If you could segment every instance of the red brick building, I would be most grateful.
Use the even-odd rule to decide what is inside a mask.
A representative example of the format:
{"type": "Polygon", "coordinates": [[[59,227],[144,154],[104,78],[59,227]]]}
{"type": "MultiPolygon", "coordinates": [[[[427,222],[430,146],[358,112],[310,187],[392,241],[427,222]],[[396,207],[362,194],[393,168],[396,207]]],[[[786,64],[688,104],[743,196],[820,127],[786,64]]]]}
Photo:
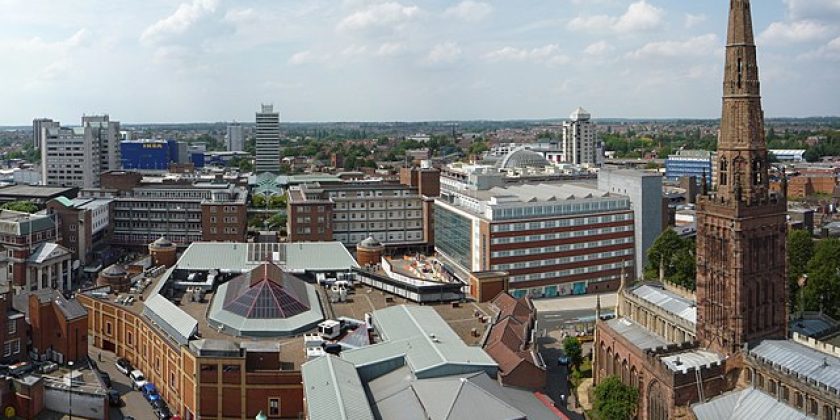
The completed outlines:
{"type": "Polygon", "coordinates": [[[498,321],[492,326],[484,349],[499,366],[498,379],[502,385],[534,390],[540,390],[546,385],[546,368],[541,358],[535,350],[530,339],[534,320],[534,309],[527,297],[516,299],[504,291],[493,300],[493,304],[499,309],[498,321]]]}
{"type": "Polygon", "coordinates": [[[28,295],[28,312],[29,320],[33,333],[31,339],[31,350],[44,358],[62,363],[81,360],[87,356],[88,352],[87,327],[88,319],[87,311],[75,300],[69,300],[56,290],[41,290],[28,295]]]}

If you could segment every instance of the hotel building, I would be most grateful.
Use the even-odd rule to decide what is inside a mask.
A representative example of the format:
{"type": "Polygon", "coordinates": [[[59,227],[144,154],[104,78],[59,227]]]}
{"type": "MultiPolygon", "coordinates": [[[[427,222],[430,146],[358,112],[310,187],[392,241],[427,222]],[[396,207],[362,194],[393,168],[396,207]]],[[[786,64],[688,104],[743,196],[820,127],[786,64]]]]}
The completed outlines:
{"type": "Polygon", "coordinates": [[[634,216],[629,197],[603,191],[585,183],[550,183],[546,184],[524,184],[470,191],[444,190],[434,204],[435,248],[439,258],[454,275],[467,284],[476,272],[507,272],[509,276],[508,288],[513,296],[548,297],[617,289],[622,270],[626,268],[631,273],[634,262],[634,216]]]}

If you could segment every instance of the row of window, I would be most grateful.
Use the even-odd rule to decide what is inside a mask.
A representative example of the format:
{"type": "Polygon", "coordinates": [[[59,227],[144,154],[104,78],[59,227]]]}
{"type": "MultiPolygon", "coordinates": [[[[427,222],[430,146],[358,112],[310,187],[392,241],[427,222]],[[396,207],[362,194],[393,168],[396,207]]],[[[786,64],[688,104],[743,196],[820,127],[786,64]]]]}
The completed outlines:
{"type": "Polygon", "coordinates": [[[557,240],[562,239],[591,236],[633,231],[634,227],[631,225],[620,226],[574,231],[570,231],[547,234],[519,236],[496,238],[492,238],[492,244],[496,245],[501,244],[521,243],[539,241],[557,240]]]}
{"type": "Polygon", "coordinates": [[[371,220],[393,218],[422,218],[422,211],[397,211],[395,212],[387,212],[387,218],[385,212],[361,213],[351,212],[348,217],[347,213],[333,213],[333,220],[346,220],[350,219],[355,220],[371,220]]]}
{"type": "Polygon", "coordinates": [[[369,237],[372,237],[378,241],[383,242],[388,242],[415,241],[419,241],[423,239],[423,235],[422,231],[410,231],[406,232],[367,232],[360,234],[335,234],[334,236],[335,240],[348,244],[355,244],[369,237]]]}
{"type": "Polygon", "coordinates": [[[632,213],[623,213],[621,214],[616,214],[591,217],[574,218],[551,220],[526,223],[510,223],[494,224],[491,229],[492,232],[506,232],[530,230],[547,229],[562,227],[581,226],[625,221],[634,219],[632,213]]]}
{"type": "Polygon", "coordinates": [[[550,272],[536,273],[524,275],[510,276],[510,283],[518,282],[541,280],[545,279],[558,278],[576,275],[613,270],[622,268],[626,263],[621,262],[604,264],[550,272]]]}
{"type": "Polygon", "coordinates": [[[356,202],[350,202],[350,203],[340,202],[336,203],[335,208],[336,210],[359,209],[375,209],[398,208],[420,208],[421,204],[419,200],[405,200],[407,201],[399,200],[392,200],[390,201],[356,202]]]}
{"type": "Polygon", "coordinates": [[[514,270],[558,265],[572,263],[590,261],[629,255],[633,255],[634,249],[625,249],[623,250],[597,253],[584,255],[546,259],[532,261],[493,265],[491,270],[514,270]]]}
{"type": "Polygon", "coordinates": [[[633,243],[634,237],[624,237],[620,238],[612,239],[561,245],[544,247],[527,248],[502,251],[495,251],[490,255],[494,258],[499,258],[515,256],[537,255],[539,254],[563,252],[572,250],[596,248],[633,243]]]}
{"type": "Polygon", "coordinates": [[[20,339],[13,339],[15,340],[6,341],[4,344],[4,348],[3,353],[4,357],[9,357],[16,354],[20,353],[21,349],[20,343],[20,339]]]}
{"type": "Polygon", "coordinates": [[[415,194],[412,190],[405,189],[403,190],[393,190],[385,192],[381,190],[362,190],[353,192],[341,191],[330,191],[329,194],[330,198],[340,198],[355,197],[359,198],[370,197],[391,197],[410,196],[415,194]]]}
{"type": "Polygon", "coordinates": [[[405,221],[387,222],[389,223],[381,222],[357,223],[336,223],[334,227],[334,231],[340,231],[362,229],[401,229],[422,228],[422,222],[418,220],[412,221],[405,221]]]}

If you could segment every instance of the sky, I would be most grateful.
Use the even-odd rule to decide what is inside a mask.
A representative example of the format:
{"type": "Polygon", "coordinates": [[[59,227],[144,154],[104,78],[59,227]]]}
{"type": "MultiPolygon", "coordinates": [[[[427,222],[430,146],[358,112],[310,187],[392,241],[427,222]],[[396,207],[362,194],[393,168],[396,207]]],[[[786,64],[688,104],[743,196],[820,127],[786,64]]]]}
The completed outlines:
{"type": "MultiPolygon", "coordinates": [[[[51,117],[67,125],[78,124],[82,113],[109,113],[113,119],[129,123],[252,121],[260,103],[273,103],[285,121],[394,121],[565,118],[580,105],[599,118],[715,118],[719,117],[728,0],[141,0],[0,0],[0,125],[27,125],[35,117],[51,117]]],[[[768,117],[840,115],[840,0],[753,0],[765,112],[768,117]]]]}

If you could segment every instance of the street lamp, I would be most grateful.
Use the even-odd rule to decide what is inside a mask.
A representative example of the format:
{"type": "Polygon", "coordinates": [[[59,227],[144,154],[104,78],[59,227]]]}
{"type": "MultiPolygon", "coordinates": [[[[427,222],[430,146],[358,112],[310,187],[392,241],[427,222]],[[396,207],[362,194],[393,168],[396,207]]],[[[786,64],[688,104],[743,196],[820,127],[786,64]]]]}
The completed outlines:
{"type": "Polygon", "coordinates": [[[72,420],[73,417],[72,412],[72,399],[73,391],[72,393],[73,381],[73,372],[74,362],[69,360],[68,365],[70,369],[69,378],[69,419],[72,420]]]}

